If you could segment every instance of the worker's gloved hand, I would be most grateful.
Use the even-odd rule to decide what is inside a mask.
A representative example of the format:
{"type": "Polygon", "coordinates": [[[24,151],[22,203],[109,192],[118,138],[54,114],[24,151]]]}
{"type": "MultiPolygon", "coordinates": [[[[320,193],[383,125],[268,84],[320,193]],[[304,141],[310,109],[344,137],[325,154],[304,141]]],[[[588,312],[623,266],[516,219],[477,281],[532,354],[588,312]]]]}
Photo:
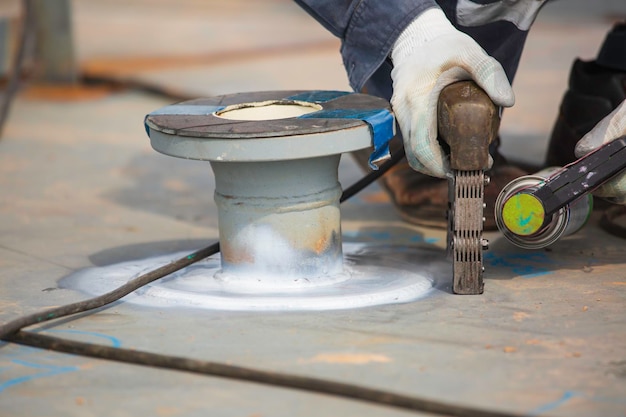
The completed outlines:
{"type": "MultiPolygon", "coordinates": [[[[576,156],[580,158],[604,144],[620,137],[626,135],[626,101],[624,101],[612,112],[603,119],[588,133],[577,143],[575,150],[576,156]]],[[[597,189],[594,194],[620,204],[626,204],[626,172],[623,172],[597,189]]]]}
{"type": "Polygon", "coordinates": [[[391,56],[394,66],[392,71],[393,87],[392,106],[402,132],[407,159],[412,168],[423,173],[438,177],[445,177],[448,170],[442,150],[437,141],[437,107],[439,95],[443,88],[457,81],[473,79],[489,96],[497,106],[511,107],[514,103],[514,94],[504,71],[499,62],[490,56],[469,36],[455,29],[439,8],[431,8],[419,15],[401,34],[394,45],[391,56]]]}

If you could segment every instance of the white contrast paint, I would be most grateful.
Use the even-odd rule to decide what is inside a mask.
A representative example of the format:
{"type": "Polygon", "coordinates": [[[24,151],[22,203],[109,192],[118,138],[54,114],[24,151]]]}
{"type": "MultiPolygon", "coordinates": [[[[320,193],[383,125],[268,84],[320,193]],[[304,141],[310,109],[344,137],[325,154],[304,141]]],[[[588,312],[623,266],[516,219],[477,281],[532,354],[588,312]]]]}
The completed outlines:
{"type": "MultiPolygon", "coordinates": [[[[336,280],[310,286],[305,279],[290,288],[283,288],[272,291],[258,291],[258,288],[241,286],[240,283],[232,286],[215,276],[220,270],[219,256],[215,255],[150,284],[122,299],[129,303],[162,308],[188,307],[215,310],[254,311],[314,311],[348,309],[379,305],[411,302],[431,294],[436,277],[449,276],[450,266],[442,252],[422,248],[381,246],[357,244],[344,244],[345,259],[344,276],[336,280]]],[[[176,253],[167,255],[116,264],[104,267],[89,268],[62,279],[61,286],[93,295],[99,295],[112,290],[139,275],[186,255],[186,253],[176,253]]]]}

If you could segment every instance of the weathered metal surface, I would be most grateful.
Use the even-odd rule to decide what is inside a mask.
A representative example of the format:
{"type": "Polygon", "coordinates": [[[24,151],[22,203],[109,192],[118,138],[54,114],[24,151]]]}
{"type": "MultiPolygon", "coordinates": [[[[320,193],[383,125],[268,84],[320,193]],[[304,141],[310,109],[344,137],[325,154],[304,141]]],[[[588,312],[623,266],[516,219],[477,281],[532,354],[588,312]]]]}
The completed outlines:
{"type": "MultiPolygon", "coordinates": [[[[561,240],[548,250],[527,251],[513,246],[497,233],[488,233],[492,246],[486,254],[485,294],[480,297],[458,297],[450,294],[450,264],[432,271],[443,280],[435,295],[414,303],[321,313],[234,313],[182,308],[145,308],[125,302],[75,320],[58,322],[42,332],[91,342],[325,378],[502,412],[573,417],[624,416],[626,340],[624,336],[626,244],[597,227],[597,212],[579,234],[561,240]]],[[[215,211],[209,197],[213,179],[206,164],[165,157],[150,150],[136,116],[168,103],[156,97],[126,92],[103,100],[55,103],[17,98],[3,140],[0,155],[0,316],[5,320],[46,307],[84,299],[84,294],[58,287],[58,279],[88,266],[101,266],[204,246],[217,237],[215,211]]],[[[0,349],[0,414],[20,417],[67,415],[229,416],[233,415],[407,417],[416,414],[308,393],[83,358],[5,344],[0,349]]],[[[236,0],[211,2],[157,0],[120,8],[118,1],[75,2],[83,20],[77,21],[83,57],[175,55],[195,47],[200,53],[211,48],[233,49],[254,42],[295,42],[325,30],[289,2],[236,0]],[[165,28],[171,37],[155,39],[154,27],[165,28]],[[120,30],[110,31],[113,19],[119,24],[120,30]],[[126,42],[132,29],[134,42],[126,42]]],[[[515,82],[517,104],[505,112],[504,142],[516,145],[510,155],[532,162],[540,161],[574,55],[593,57],[611,22],[593,17],[625,6],[622,0],[598,2],[552,2],[545,7],[552,20],[538,20],[531,32],[515,82]]],[[[313,88],[345,82],[336,46],[325,53],[288,54],[282,60],[257,57],[228,64],[197,66],[194,71],[164,71],[155,66],[137,76],[171,86],[185,86],[190,93],[251,89],[313,88]],[[285,72],[279,77],[269,70],[279,67],[285,72]]],[[[342,206],[344,242],[368,242],[389,250],[372,247],[362,257],[375,265],[392,259],[405,269],[422,270],[429,259],[442,258],[443,232],[402,223],[379,187],[375,184],[342,206]],[[393,249],[393,245],[422,245],[423,257],[393,249]]],[[[362,176],[350,158],[342,158],[340,178],[345,185],[362,176]]]]}
{"type": "Polygon", "coordinates": [[[451,230],[450,243],[453,254],[453,291],[457,294],[482,294],[484,289],[483,278],[483,249],[486,242],[482,237],[483,225],[483,205],[484,171],[454,171],[453,191],[454,195],[453,203],[450,212],[451,230]]]}
{"type": "Polygon", "coordinates": [[[297,286],[297,280],[323,278],[343,272],[339,200],[342,190],[336,178],[340,155],[333,156],[292,161],[255,162],[211,162],[216,181],[215,196],[218,213],[223,274],[221,278],[232,280],[247,280],[253,283],[261,277],[271,287],[282,281],[285,286],[297,286]]]}

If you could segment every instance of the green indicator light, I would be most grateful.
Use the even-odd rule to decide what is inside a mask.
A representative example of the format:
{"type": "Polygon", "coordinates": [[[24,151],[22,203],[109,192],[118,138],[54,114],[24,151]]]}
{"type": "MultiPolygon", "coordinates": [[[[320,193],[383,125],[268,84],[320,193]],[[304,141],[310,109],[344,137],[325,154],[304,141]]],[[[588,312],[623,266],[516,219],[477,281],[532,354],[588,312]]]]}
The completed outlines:
{"type": "Polygon", "coordinates": [[[545,214],[542,203],[535,197],[529,194],[519,193],[509,198],[504,204],[502,211],[502,218],[505,225],[509,231],[517,235],[524,236],[532,235],[538,232],[544,224],[545,214]]]}

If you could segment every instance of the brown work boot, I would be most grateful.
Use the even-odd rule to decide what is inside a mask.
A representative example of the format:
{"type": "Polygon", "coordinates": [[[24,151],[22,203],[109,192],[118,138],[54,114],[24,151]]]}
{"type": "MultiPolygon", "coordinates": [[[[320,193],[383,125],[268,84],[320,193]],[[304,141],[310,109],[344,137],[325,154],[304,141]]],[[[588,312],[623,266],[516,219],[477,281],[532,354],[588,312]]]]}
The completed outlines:
{"type": "MultiPolygon", "coordinates": [[[[406,221],[416,225],[446,229],[448,225],[446,217],[448,206],[448,181],[423,174],[412,169],[404,157],[399,163],[388,171],[379,181],[388,194],[399,214],[406,221]]],[[[504,158],[498,155],[494,159],[494,166],[486,173],[491,179],[490,184],[484,189],[484,201],[486,205],[484,212],[485,219],[484,230],[497,230],[494,215],[494,208],[497,197],[502,188],[511,181],[526,174],[526,172],[507,163],[504,158]]],[[[353,156],[359,165],[366,171],[370,169],[368,165],[369,150],[353,152],[353,156]]],[[[393,140],[391,146],[392,153],[398,149],[398,139],[393,140]]]]}
{"type": "Polygon", "coordinates": [[[548,148],[546,159],[546,166],[563,166],[576,160],[574,150],[577,142],[599,122],[626,99],[626,22],[615,25],[607,35],[596,60],[587,62],[577,59],[573,64],[570,72],[568,89],[563,97],[558,116],[554,126],[548,148]]]}

